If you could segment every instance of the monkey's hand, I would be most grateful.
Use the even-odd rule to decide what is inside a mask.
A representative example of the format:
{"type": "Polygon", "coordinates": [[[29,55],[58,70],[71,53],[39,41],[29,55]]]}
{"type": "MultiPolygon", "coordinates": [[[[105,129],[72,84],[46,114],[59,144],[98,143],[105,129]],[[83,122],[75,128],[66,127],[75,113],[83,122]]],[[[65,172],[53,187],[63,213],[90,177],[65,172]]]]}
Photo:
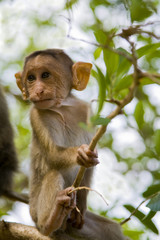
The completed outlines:
{"type": "Polygon", "coordinates": [[[78,209],[74,208],[76,209],[73,209],[70,215],[70,216],[67,221],[72,224],[72,227],[79,229],[81,229],[83,227],[84,221],[84,214],[80,211],[79,213],[78,209]]]}
{"type": "Polygon", "coordinates": [[[86,167],[87,168],[92,167],[98,164],[99,163],[98,158],[97,152],[95,151],[93,151],[89,150],[89,146],[85,144],[84,144],[82,145],[78,148],[78,150],[77,163],[82,166],[86,167]]]}
{"type": "Polygon", "coordinates": [[[73,190],[74,190],[74,187],[69,187],[59,192],[57,195],[55,203],[56,203],[57,209],[61,210],[64,213],[61,215],[68,215],[71,211],[72,210],[76,207],[76,192],[69,193],[73,190]]]}
{"type": "Polygon", "coordinates": [[[55,206],[50,215],[45,225],[41,230],[42,234],[46,235],[47,236],[51,234],[53,232],[61,228],[64,220],[76,206],[76,193],[74,192],[70,194],[70,192],[75,188],[71,187],[69,187],[61,191],[57,194],[55,202],[55,206]]]}

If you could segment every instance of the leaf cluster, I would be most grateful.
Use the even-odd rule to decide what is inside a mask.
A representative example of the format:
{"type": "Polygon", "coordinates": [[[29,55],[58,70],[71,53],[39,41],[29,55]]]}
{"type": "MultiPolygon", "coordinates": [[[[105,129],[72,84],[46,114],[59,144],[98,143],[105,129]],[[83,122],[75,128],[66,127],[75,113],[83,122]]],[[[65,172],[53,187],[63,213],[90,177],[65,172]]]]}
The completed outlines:
{"type": "MultiPolygon", "coordinates": [[[[160,209],[160,196],[159,194],[160,174],[158,169],[153,170],[148,167],[148,163],[152,158],[160,165],[160,152],[159,148],[160,140],[160,129],[154,129],[155,119],[158,115],[158,106],[151,103],[149,94],[146,94],[145,89],[155,83],[159,85],[160,81],[159,69],[155,63],[158,59],[160,48],[159,37],[154,30],[157,23],[150,22],[150,17],[158,12],[158,1],[137,0],[119,1],[102,1],[90,0],[90,7],[94,17],[94,23],[85,27],[85,31],[93,31],[96,40],[89,43],[94,46],[94,52],[93,54],[95,63],[92,72],[93,79],[96,79],[99,90],[98,92],[97,109],[94,117],[96,120],[94,125],[108,125],[107,117],[105,122],[101,116],[102,111],[104,116],[105,110],[109,104],[113,105],[113,110],[122,103],[123,100],[126,99],[134,82],[136,77],[138,77],[138,87],[135,93],[134,100],[136,103],[132,115],[127,113],[124,107],[123,112],[127,120],[128,127],[138,132],[145,146],[145,150],[141,154],[137,154],[137,160],[131,157],[124,159],[120,152],[113,148],[114,139],[110,131],[101,139],[99,143],[101,147],[110,147],[119,161],[123,159],[128,166],[128,171],[132,171],[135,162],[142,165],[142,169],[150,172],[153,180],[152,184],[141,196],[150,200],[146,206],[150,209],[149,213],[145,214],[131,205],[125,203],[124,207],[131,213],[134,212],[134,216],[148,229],[158,235],[158,230],[152,219],[160,209]],[[126,14],[130,23],[129,27],[124,28],[120,26],[116,28],[106,27],[97,14],[97,9],[102,6],[104,11],[109,9],[118,8],[126,14]],[[131,115],[135,124],[130,125],[129,119],[131,115]],[[152,116],[147,118],[147,113],[152,116]]],[[[130,231],[129,236],[137,240],[136,230],[134,233],[130,231]]],[[[143,230],[139,235],[143,235],[143,230]]]]}

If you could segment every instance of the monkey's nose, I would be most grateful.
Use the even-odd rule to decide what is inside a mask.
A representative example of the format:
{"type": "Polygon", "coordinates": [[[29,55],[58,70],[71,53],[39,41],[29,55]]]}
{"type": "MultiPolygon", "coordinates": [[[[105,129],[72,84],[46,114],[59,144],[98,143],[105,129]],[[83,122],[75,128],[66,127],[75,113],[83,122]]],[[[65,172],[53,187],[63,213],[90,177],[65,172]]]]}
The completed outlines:
{"type": "Polygon", "coordinates": [[[36,89],[36,93],[39,98],[43,96],[44,90],[45,89],[39,88],[41,89],[36,89]]]}

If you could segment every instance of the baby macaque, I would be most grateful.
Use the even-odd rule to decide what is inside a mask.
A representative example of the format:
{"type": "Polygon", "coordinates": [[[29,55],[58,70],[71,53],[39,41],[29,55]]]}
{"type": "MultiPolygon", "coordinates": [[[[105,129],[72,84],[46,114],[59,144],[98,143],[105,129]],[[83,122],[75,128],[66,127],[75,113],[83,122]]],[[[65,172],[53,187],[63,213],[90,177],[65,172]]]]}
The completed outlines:
{"type": "Polygon", "coordinates": [[[99,163],[96,151],[90,151],[88,145],[93,135],[80,127],[79,122],[86,123],[89,109],[89,105],[85,102],[73,96],[70,90],[75,89],[79,91],[84,90],[89,80],[92,64],[83,62],[78,62],[74,63],[62,50],[55,49],[49,50],[38,51],[34,52],[26,58],[22,73],[16,73],[17,84],[22,92],[24,100],[29,99],[33,104],[30,117],[33,134],[31,152],[31,167],[30,190],[30,213],[39,231],[45,235],[49,235],[56,239],[67,239],[71,240],[75,239],[116,240],[123,240],[124,238],[121,232],[120,227],[117,223],[107,219],[86,211],[87,190],[78,191],[77,194],[71,192],[71,187],[81,165],[87,167],[81,185],[89,187],[91,182],[91,178],[93,173],[93,167],[99,163]],[[78,212],[75,206],[80,210],[78,212]]]}

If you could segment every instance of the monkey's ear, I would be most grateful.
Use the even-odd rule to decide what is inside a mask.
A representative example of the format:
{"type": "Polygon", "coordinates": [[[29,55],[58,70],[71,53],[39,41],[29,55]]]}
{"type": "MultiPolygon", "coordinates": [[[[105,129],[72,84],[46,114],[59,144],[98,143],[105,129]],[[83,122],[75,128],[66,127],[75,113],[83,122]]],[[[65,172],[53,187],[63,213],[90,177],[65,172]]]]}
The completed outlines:
{"type": "Polygon", "coordinates": [[[17,85],[21,91],[22,92],[23,91],[22,80],[21,81],[22,76],[22,72],[19,72],[15,74],[16,81],[17,85]]]}
{"type": "Polygon", "coordinates": [[[87,84],[89,80],[91,70],[92,66],[92,64],[90,63],[81,62],[77,62],[72,66],[73,80],[73,88],[80,91],[86,88],[87,84]]]}
{"type": "Polygon", "coordinates": [[[16,82],[19,89],[21,90],[23,97],[24,100],[27,100],[27,98],[26,94],[25,89],[22,84],[22,72],[19,72],[15,74],[16,82]]]}

